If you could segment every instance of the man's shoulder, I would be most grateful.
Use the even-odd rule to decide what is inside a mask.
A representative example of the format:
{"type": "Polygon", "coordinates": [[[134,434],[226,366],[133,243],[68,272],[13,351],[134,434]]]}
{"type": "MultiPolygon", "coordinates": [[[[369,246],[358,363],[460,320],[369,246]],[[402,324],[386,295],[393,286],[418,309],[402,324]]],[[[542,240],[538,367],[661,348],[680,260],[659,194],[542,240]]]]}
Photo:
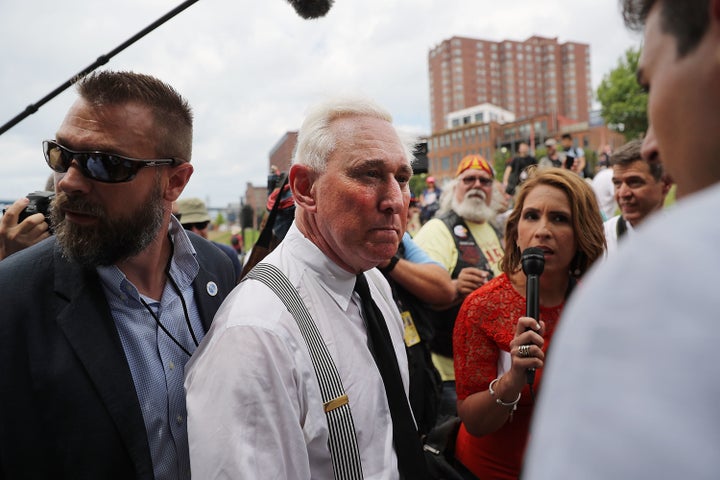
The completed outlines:
{"type": "Polygon", "coordinates": [[[537,158],[533,156],[529,155],[527,156],[522,158],[520,163],[523,168],[528,167],[526,166],[537,164],[538,162],[537,158]]]}
{"type": "Polygon", "coordinates": [[[7,257],[0,262],[0,279],[8,279],[17,281],[18,275],[24,276],[34,275],[52,268],[52,259],[54,255],[56,241],[55,237],[50,237],[30,247],[26,248],[7,257]]]}
{"type": "Polygon", "coordinates": [[[448,231],[448,228],[444,220],[446,213],[441,216],[437,216],[429,220],[424,224],[413,238],[416,244],[420,245],[428,239],[448,231]]]}
{"type": "MultiPolygon", "coordinates": [[[[636,303],[637,308],[647,308],[646,302],[637,302],[640,298],[662,297],[663,303],[676,299],[683,304],[687,303],[690,290],[694,298],[699,292],[707,290],[707,278],[715,273],[716,265],[720,264],[720,253],[716,246],[720,237],[720,225],[710,219],[720,206],[720,184],[679,202],[674,206],[654,214],[630,237],[626,238],[615,254],[592,269],[578,294],[579,306],[583,313],[595,316],[604,310],[592,313],[597,306],[592,298],[596,296],[598,301],[605,301],[605,296],[596,292],[614,292],[614,298],[625,305],[636,303]],[[627,299],[624,303],[619,301],[623,298],[627,299]]],[[[605,222],[605,227],[617,224],[618,216],[605,222]]]]}
{"type": "Polygon", "coordinates": [[[202,264],[207,263],[221,262],[219,264],[224,264],[230,260],[221,248],[220,248],[213,242],[191,232],[186,232],[189,239],[198,256],[198,262],[202,264]]]}
{"type": "Polygon", "coordinates": [[[234,265],[239,263],[239,259],[236,250],[232,247],[226,244],[220,243],[212,240],[212,244],[225,253],[228,258],[232,261],[234,265]]]}
{"type": "Polygon", "coordinates": [[[681,244],[688,245],[715,245],[720,239],[720,224],[712,220],[720,207],[720,182],[716,184],[679,201],[672,206],[655,213],[644,222],[640,230],[643,241],[667,248],[681,244]]]}
{"type": "Polygon", "coordinates": [[[592,180],[592,184],[595,186],[601,182],[603,187],[608,181],[612,179],[613,172],[612,168],[605,168],[598,171],[592,180]]]}
{"type": "Polygon", "coordinates": [[[610,227],[614,227],[617,223],[621,215],[616,215],[603,222],[603,224],[606,228],[610,227]]]}

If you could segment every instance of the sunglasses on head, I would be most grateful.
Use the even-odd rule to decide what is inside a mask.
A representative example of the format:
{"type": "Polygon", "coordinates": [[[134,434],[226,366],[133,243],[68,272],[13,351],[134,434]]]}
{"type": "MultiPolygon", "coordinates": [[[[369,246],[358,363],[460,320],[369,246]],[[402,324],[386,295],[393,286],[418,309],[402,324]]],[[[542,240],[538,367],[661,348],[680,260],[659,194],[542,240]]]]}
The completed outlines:
{"type": "Polygon", "coordinates": [[[114,154],[95,151],[73,151],[52,140],[45,140],[43,144],[43,152],[47,163],[52,170],[59,173],[66,173],[75,159],[83,175],[90,179],[106,183],[119,183],[131,181],[137,174],[140,169],[146,167],[156,167],[166,165],[175,166],[180,161],[174,158],[162,159],[136,159],[114,154]]]}

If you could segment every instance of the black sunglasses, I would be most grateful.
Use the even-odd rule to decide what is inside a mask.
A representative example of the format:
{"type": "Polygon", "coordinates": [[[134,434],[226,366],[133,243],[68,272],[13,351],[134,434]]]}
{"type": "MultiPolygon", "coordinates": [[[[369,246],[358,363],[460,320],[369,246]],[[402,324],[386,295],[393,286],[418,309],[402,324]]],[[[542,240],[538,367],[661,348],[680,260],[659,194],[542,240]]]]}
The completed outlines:
{"type": "Polygon", "coordinates": [[[166,165],[175,166],[180,161],[174,158],[164,159],[136,159],[114,154],[95,151],[73,151],[52,140],[44,140],[43,145],[43,152],[47,163],[53,171],[60,173],[66,173],[75,159],[84,176],[90,179],[106,183],[118,183],[131,181],[137,174],[140,169],[146,167],[156,167],[166,165]]]}
{"type": "Polygon", "coordinates": [[[186,223],[181,223],[184,228],[184,229],[192,231],[193,229],[202,230],[206,229],[209,225],[210,221],[202,221],[204,222],[186,223]]]}

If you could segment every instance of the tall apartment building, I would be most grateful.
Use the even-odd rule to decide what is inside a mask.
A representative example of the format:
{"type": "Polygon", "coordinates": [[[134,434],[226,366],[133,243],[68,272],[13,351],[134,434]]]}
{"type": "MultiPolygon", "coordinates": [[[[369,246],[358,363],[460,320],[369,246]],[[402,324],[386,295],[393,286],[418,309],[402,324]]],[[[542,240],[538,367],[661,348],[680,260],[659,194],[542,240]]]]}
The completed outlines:
{"type": "Polygon", "coordinates": [[[556,38],[534,36],[522,42],[509,40],[498,42],[462,37],[452,37],[431,49],[428,56],[430,93],[431,123],[433,133],[446,129],[446,117],[449,113],[489,102],[510,111],[519,119],[545,113],[563,116],[578,122],[588,122],[592,101],[592,91],[590,71],[590,45],[571,42],[559,44],[556,38]]]}

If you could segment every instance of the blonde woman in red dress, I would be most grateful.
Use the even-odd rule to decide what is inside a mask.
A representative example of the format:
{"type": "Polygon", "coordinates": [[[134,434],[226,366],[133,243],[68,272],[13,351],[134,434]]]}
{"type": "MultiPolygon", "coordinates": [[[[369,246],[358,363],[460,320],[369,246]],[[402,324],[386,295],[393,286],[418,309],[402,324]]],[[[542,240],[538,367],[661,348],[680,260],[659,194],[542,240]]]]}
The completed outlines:
{"type": "Polygon", "coordinates": [[[519,479],[534,405],[541,381],[545,356],[567,298],[576,282],[603,252],[605,243],[601,216],[591,187],[574,172],[557,168],[532,170],[520,190],[515,207],[506,224],[505,255],[501,264],[503,273],[467,297],[457,317],[454,333],[454,361],[459,415],[462,421],[456,444],[455,458],[479,479],[519,479]],[[544,269],[539,281],[539,319],[525,317],[526,277],[521,268],[521,253],[530,246],[543,249],[545,260],[544,269]],[[528,368],[537,368],[532,390],[527,383],[528,368]]]}

